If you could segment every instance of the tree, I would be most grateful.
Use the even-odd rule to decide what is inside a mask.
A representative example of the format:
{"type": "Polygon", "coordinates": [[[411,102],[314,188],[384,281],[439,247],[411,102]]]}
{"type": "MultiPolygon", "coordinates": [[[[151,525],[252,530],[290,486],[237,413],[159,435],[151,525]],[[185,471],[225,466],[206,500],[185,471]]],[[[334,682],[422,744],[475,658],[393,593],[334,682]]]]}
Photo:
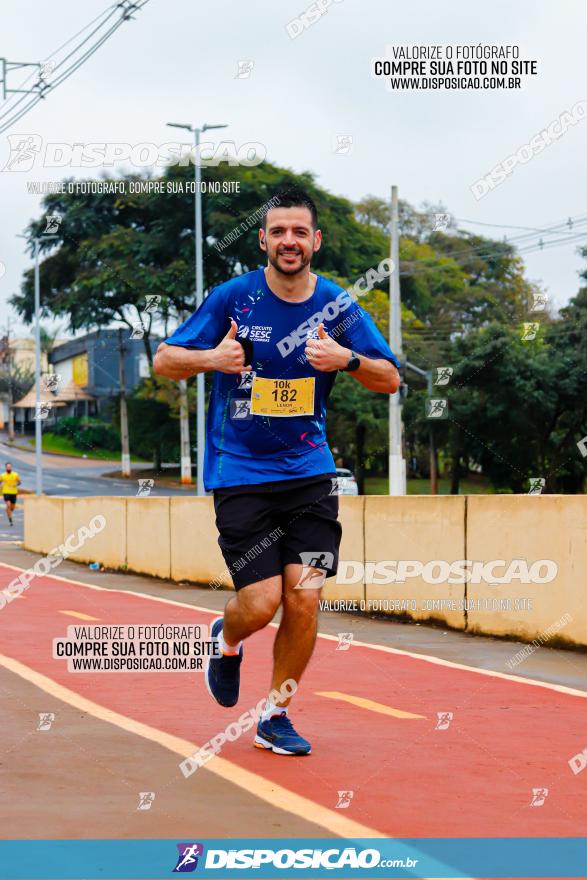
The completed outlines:
{"type": "Polygon", "coordinates": [[[53,350],[59,335],[59,328],[51,331],[42,325],[40,327],[40,340],[41,352],[48,356],[53,350]]]}
{"type": "Polygon", "coordinates": [[[587,303],[575,301],[560,322],[545,323],[534,340],[524,342],[518,328],[496,324],[468,334],[455,345],[455,372],[446,391],[449,409],[447,440],[453,460],[453,491],[458,491],[459,475],[466,472],[471,462],[479,463],[497,491],[527,492],[532,478],[545,478],[545,492],[566,491],[582,491],[584,467],[576,446],[586,414],[585,395],[581,393],[582,371],[587,365],[578,348],[587,341],[587,303]],[[576,350],[570,349],[566,335],[574,334],[576,350]]]}
{"type": "Polygon", "coordinates": [[[16,401],[25,396],[34,384],[34,371],[17,365],[4,363],[0,365],[0,394],[8,396],[11,402],[16,401]]]}
{"type": "MultiPolygon", "coordinates": [[[[179,321],[185,313],[195,309],[194,276],[194,197],[185,185],[192,184],[192,168],[170,166],[161,179],[172,188],[184,185],[181,192],[145,193],[52,193],[43,199],[43,212],[61,216],[56,239],[43,239],[44,217],[32,222],[27,229],[30,238],[39,236],[42,257],[42,314],[48,317],[66,317],[71,331],[99,329],[115,322],[126,324],[130,331],[142,319],[146,295],[159,295],[161,299],[156,319],[161,325],[179,321]]],[[[205,184],[239,182],[239,193],[205,195],[202,199],[205,276],[208,289],[239,272],[256,268],[261,261],[256,222],[232,244],[225,242],[226,235],[260,209],[278,191],[295,185],[304,187],[317,202],[321,224],[328,229],[328,246],[316,256],[315,269],[347,279],[349,284],[386,255],[388,245],[382,232],[357,222],[352,203],[319,187],[310,173],[298,174],[266,163],[256,168],[224,166],[202,168],[205,184]]],[[[34,309],[34,281],[32,269],[25,274],[20,293],[14,294],[10,301],[22,319],[31,323],[34,309]]],[[[154,317],[147,316],[143,344],[150,364],[153,356],[151,341],[154,317]]],[[[122,179],[126,184],[142,179],[134,174],[122,179]]]]}
{"type": "MultiPolygon", "coordinates": [[[[538,288],[525,280],[523,264],[512,245],[459,230],[452,217],[444,228],[437,228],[436,214],[448,214],[443,206],[424,203],[418,210],[400,199],[399,214],[404,358],[426,370],[449,365],[455,372],[447,393],[450,419],[433,425],[437,444],[452,463],[452,492],[458,492],[461,479],[472,465],[480,465],[496,488],[524,492],[529,476],[544,473],[549,490],[579,491],[583,465],[573,450],[585,406],[576,403],[585,369],[584,348],[585,293],[581,293],[557,320],[545,314],[536,344],[521,341],[518,329],[538,288]]],[[[48,194],[42,208],[62,217],[56,241],[41,238],[44,317],[67,318],[71,331],[90,330],[121,323],[130,328],[144,320],[143,346],[152,363],[154,334],[163,328],[166,336],[185,313],[195,310],[193,218],[192,168],[172,166],[162,174],[163,192],[129,193],[48,194]],[[146,295],[160,296],[158,312],[145,316],[146,295]]],[[[278,191],[295,185],[307,190],[316,202],[326,242],[313,261],[313,269],[346,288],[389,255],[389,203],[371,194],[354,204],[321,188],[313,176],[266,163],[255,168],[225,165],[203,167],[203,251],[207,289],[265,262],[258,246],[256,215],[278,191]],[[223,192],[224,185],[237,181],[238,191],[223,192]]],[[[329,422],[331,442],[352,459],[361,485],[369,465],[386,460],[388,397],[370,394],[350,377],[341,377],[332,392],[329,422]]],[[[139,441],[154,445],[158,456],[175,448],[177,387],[154,377],[143,384],[133,399],[134,425],[151,425],[139,441]]],[[[425,461],[430,425],[424,413],[426,390],[410,377],[412,389],[404,407],[406,439],[420,461],[425,461]]],[[[387,338],[389,315],[388,281],[381,281],[361,302],[387,338]]],[[[23,320],[32,321],[34,301],[32,271],[10,301],[23,320]]],[[[44,217],[28,225],[31,239],[44,230],[44,217]]],[[[142,180],[132,174],[124,182],[142,180]]]]}
{"type": "MultiPolygon", "coordinates": [[[[8,403],[9,411],[8,438],[12,441],[14,438],[14,415],[13,404],[24,396],[34,384],[34,371],[14,364],[11,359],[3,360],[0,355],[0,397],[5,397],[8,403]]],[[[0,341],[0,352],[1,350],[1,339],[0,341]]]]}

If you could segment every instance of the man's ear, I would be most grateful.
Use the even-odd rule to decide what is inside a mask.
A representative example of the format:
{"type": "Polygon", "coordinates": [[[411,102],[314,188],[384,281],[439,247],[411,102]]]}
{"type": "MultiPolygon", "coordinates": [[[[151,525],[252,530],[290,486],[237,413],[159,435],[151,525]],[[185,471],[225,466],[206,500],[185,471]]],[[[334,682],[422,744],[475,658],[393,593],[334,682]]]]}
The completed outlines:
{"type": "Polygon", "coordinates": [[[265,238],[265,232],[263,228],[259,228],[259,245],[261,250],[266,251],[267,249],[265,238]]]}
{"type": "Polygon", "coordinates": [[[319,251],[321,246],[322,240],[322,233],[320,229],[317,229],[314,235],[314,242],[313,251],[315,252],[319,251]]]}

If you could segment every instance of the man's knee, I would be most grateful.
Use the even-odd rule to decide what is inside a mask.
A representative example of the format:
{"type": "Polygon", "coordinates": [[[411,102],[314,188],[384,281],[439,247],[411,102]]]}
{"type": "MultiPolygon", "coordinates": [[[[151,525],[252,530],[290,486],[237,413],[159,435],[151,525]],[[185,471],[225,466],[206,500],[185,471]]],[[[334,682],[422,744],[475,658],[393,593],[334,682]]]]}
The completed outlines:
{"type": "Polygon", "coordinates": [[[267,625],[273,618],[280,604],[281,596],[278,589],[265,590],[256,584],[242,589],[237,595],[238,602],[248,622],[259,629],[267,625]]]}
{"type": "Polygon", "coordinates": [[[275,599],[273,597],[260,599],[254,603],[249,608],[248,616],[257,628],[262,628],[271,622],[280,604],[279,598],[275,599]]]}
{"type": "Polygon", "coordinates": [[[326,578],[326,570],[304,565],[302,566],[300,575],[293,587],[295,591],[310,591],[317,593],[322,587],[326,578]]]}
{"type": "Polygon", "coordinates": [[[285,608],[289,607],[298,611],[315,612],[318,610],[321,593],[321,588],[326,577],[326,573],[320,570],[314,570],[309,577],[307,572],[302,576],[298,582],[285,591],[284,600],[283,599],[285,608]]]}

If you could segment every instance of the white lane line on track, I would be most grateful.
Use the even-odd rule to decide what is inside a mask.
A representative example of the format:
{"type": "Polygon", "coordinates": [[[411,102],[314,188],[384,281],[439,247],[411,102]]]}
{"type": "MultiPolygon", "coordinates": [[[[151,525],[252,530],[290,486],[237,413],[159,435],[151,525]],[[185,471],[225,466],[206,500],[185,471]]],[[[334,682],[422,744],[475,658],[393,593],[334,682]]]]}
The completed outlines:
{"type": "MultiPolygon", "coordinates": [[[[583,698],[587,698],[587,692],[566,686],[499,672],[458,663],[433,656],[375,644],[353,640],[353,645],[368,648],[376,651],[409,657],[420,661],[514,682],[530,686],[540,687],[549,690],[583,698]]],[[[188,609],[200,611],[217,617],[219,613],[218,609],[212,609],[155,596],[136,591],[105,587],[81,582],[73,579],[55,575],[46,575],[46,579],[52,579],[73,585],[104,592],[118,593],[122,595],[129,595],[188,609]]],[[[318,637],[325,640],[339,642],[338,637],[319,632],[318,637]]],[[[0,568],[8,568],[21,572],[27,569],[0,562],[0,568]]],[[[270,627],[277,628],[277,623],[269,623],[270,627]]]]}
{"type": "MultiPolygon", "coordinates": [[[[320,826],[341,837],[350,838],[389,838],[387,835],[361,823],[353,821],[318,803],[287,789],[268,778],[261,776],[219,756],[215,756],[206,765],[203,771],[212,773],[252,795],[268,803],[272,808],[286,811],[313,824],[320,826]]],[[[31,683],[53,697],[100,720],[116,726],[128,732],[142,737],[185,758],[197,752],[199,747],[191,742],[120,714],[104,706],[94,702],[59,684],[52,679],[8,656],[0,654],[0,665],[31,683]]],[[[178,778],[182,776],[178,765],[178,778]]]]}

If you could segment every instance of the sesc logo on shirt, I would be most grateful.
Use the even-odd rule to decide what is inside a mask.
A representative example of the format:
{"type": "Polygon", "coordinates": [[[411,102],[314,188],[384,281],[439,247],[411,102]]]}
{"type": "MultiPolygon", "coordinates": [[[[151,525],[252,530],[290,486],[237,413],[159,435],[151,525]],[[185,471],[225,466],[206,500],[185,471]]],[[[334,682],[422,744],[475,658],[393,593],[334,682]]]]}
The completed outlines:
{"type": "Polygon", "coordinates": [[[270,341],[272,326],[252,325],[250,332],[250,337],[251,341],[266,342],[270,341]]]}
{"type": "Polygon", "coordinates": [[[242,338],[248,338],[252,341],[263,342],[270,342],[272,327],[269,325],[252,325],[250,328],[247,324],[238,329],[237,337],[242,338]]]}

